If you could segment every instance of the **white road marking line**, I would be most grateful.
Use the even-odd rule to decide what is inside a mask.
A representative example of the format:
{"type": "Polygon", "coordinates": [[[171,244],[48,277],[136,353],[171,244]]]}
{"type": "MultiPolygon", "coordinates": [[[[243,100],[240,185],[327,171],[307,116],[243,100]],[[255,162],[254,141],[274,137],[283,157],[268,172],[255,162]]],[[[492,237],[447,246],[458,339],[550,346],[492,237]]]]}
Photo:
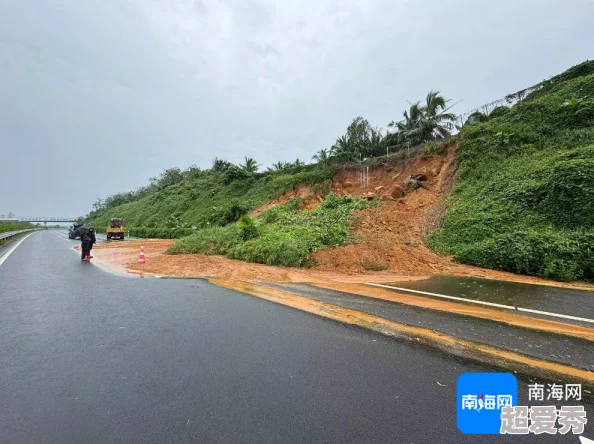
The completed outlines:
{"type": "Polygon", "coordinates": [[[437,297],[447,299],[488,306],[511,310],[537,314],[541,315],[566,319],[589,323],[594,323],[593,319],[579,317],[557,313],[531,309],[523,308],[500,304],[457,297],[411,289],[372,283],[366,283],[366,285],[383,288],[391,289],[437,297]]]}
{"type": "Polygon", "coordinates": [[[474,300],[451,296],[410,289],[399,287],[385,285],[372,283],[365,283],[368,285],[378,287],[398,290],[432,296],[448,299],[473,303],[507,309],[515,310],[515,307],[507,305],[500,304],[474,300]]]}
{"type": "Polygon", "coordinates": [[[33,232],[27,235],[19,241],[9,250],[1,257],[0,258],[0,265],[2,265],[6,259],[10,256],[10,254],[14,252],[19,245],[26,239],[33,234],[37,232],[33,232]]]}
{"type": "Polygon", "coordinates": [[[594,323],[594,320],[586,318],[578,317],[569,315],[554,313],[543,311],[518,307],[517,310],[519,311],[538,314],[557,317],[567,319],[579,321],[583,322],[594,323]]]}

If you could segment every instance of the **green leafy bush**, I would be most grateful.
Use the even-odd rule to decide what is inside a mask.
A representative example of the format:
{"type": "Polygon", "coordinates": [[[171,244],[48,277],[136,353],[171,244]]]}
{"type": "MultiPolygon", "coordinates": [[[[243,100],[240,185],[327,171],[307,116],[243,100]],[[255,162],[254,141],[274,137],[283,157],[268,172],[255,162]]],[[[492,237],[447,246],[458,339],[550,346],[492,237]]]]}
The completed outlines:
{"type": "Polygon", "coordinates": [[[240,202],[237,198],[230,203],[223,205],[220,207],[213,207],[213,210],[208,219],[208,225],[214,225],[223,226],[237,221],[244,215],[249,212],[250,207],[246,204],[240,202]]]}
{"type": "MultiPolygon", "coordinates": [[[[185,236],[192,234],[194,230],[190,228],[166,228],[130,227],[126,227],[126,234],[133,237],[146,238],[176,239],[185,236]]],[[[102,231],[96,230],[100,232],[105,232],[104,228],[102,231]]]]}
{"type": "Polygon", "coordinates": [[[244,215],[240,220],[239,223],[241,234],[241,238],[245,241],[258,237],[259,233],[256,225],[252,219],[248,215],[244,215]]]}
{"type": "Polygon", "coordinates": [[[225,227],[212,227],[198,230],[189,236],[181,238],[175,242],[174,246],[167,251],[168,254],[182,254],[199,253],[211,255],[221,255],[225,254],[236,244],[242,241],[241,232],[238,226],[234,225],[230,225],[225,227]]]}
{"type": "Polygon", "coordinates": [[[510,108],[506,106],[498,106],[493,109],[489,114],[488,118],[491,119],[495,118],[500,117],[506,114],[510,111],[510,108]]]}
{"type": "Polygon", "coordinates": [[[299,199],[294,199],[283,205],[268,210],[255,220],[244,215],[238,225],[197,230],[195,234],[177,241],[169,253],[173,254],[181,253],[225,254],[229,257],[263,264],[304,267],[314,265],[309,254],[327,246],[340,246],[349,241],[351,216],[353,211],[367,208],[374,203],[365,200],[348,196],[340,197],[330,194],[315,210],[298,210],[299,199]]]}
{"type": "Polygon", "coordinates": [[[536,275],[566,281],[577,279],[586,279],[590,280],[594,278],[594,259],[592,255],[594,244],[594,233],[578,233],[547,231],[515,231],[488,239],[475,246],[460,251],[455,258],[461,262],[496,269],[510,271],[521,274],[536,275]]]}
{"type": "Polygon", "coordinates": [[[359,261],[359,262],[362,267],[366,270],[375,271],[383,271],[388,269],[388,265],[384,262],[380,260],[375,260],[364,258],[359,261]]]}
{"type": "Polygon", "coordinates": [[[301,267],[308,266],[313,264],[309,257],[310,252],[323,246],[321,243],[316,243],[314,238],[310,234],[306,228],[301,229],[285,230],[265,230],[263,234],[258,239],[254,239],[241,243],[237,244],[230,250],[228,255],[230,258],[241,259],[250,262],[260,263],[270,265],[292,266],[301,267]]]}

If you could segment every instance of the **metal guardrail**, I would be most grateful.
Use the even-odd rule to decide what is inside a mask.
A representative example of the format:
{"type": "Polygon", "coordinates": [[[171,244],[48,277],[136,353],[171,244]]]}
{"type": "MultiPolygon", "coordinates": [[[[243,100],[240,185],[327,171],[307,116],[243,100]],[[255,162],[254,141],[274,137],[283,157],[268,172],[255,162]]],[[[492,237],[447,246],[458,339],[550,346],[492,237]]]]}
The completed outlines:
{"type": "Polygon", "coordinates": [[[1,233],[0,236],[0,240],[6,239],[13,236],[24,233],[33,231],[37,231],[40,229],[27,229],[23,230],[19,230],[10,232],[1,233]]]}

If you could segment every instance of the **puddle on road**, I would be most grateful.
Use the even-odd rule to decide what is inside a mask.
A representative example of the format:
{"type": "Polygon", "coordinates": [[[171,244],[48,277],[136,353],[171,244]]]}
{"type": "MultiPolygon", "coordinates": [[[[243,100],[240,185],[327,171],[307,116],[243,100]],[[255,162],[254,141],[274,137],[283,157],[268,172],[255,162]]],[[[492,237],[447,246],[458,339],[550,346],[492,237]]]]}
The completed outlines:
{"type": "Polygon", "coordinates": [[[480,278],[464,277],[441,275],[437,275],[425,280],[395,283],[392,286],[476,300],[538,310],[549,311],[594,319],[594,292],[590,291],[512,282],[492,280],[480,278]]]}

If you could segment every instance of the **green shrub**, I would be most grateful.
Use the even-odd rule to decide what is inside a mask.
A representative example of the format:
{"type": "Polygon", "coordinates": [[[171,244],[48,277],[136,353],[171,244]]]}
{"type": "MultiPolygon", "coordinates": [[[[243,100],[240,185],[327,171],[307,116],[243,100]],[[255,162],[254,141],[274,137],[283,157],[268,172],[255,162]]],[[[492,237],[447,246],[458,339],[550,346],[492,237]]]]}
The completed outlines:
{"type": "Polygon", "coordinates": [[[574,150],[562,156],[552,167],[548,174],[544,188],[545,194],[542,205],[547,214],[553,222],[562,226],[594,228],[594,146],[574,150]]]}
{"type": "Polygon", "coordinates": [[[594,233],[581,234],[549,231],[518,231],[498,236],[477,244],[470,245],[455,255],[455,259],[461,262],[501,270],[511,271],[516,273],[534,275],[566,281],[578,279],[594,279],[594,260],[591,255],[594,249],[594,233]]]}
{"type": "Polygon", "coordinates": [[[241,233],[239,227],[234,225],[223,227],[214,227],[197,230],[194,234],[183,238],[176,241],[174,245],[166,252],[169,254],[188,254],[192,253],[196,254],[200,253],[210,255],[221,255],[225,254],[237,243],[241,242],[241,233]]]}
{"type": "Polygon", "coordinates": [[[257,219],[253,220],[248,216],[242,217],[238,225],[221,228],[210,228],[199,230],[191,236],[178,240],[168,253],[190,253],[225,254],[229,257],[263,264],[304,267],[314,265],[310,254],[326,246],[340,246],[349,241],[351,215],[353,211],[366,208],[373,204],[365,200],[348,196],[340,197],[331,194],[314,210],[298,210],[299,200],[295,199],[265,212],[257,219]]]}
{"type": "Polygon", "coordinates": [[[506,106],[498,106],[493,109],[489,114],[488,118],[491,119],[495,118],[500,117],[507,114],[510,110],[510,108],[506,106]]]}
{"type": "Polygon", "coordinates": [[[251,177],[251,174],[243,169],[235,165],[231,165],[224,173],[224,183],[229,184],[235,181],[240,181],[245,180],[251,177]]]}
{"type": "Polygon", "coordinates": [[[360,265],[366,270],[373,271],[383,271],[388,269],[388,265],[384,262],[380,260],[376,260],[368,259],[364,258],[359,261],[360,265]]]}
{"type": "Polygon", "coordinates": [[[249,240],[243,243],[236,244],[229,252],[229,257],[262,264],[288,266],[303,267],[313,265],[313,261],[310,260],[309,253],[316,247],[321,249],[321,244],[315,245],[315,241],[306,229],[301,230],[297,229],[292,231],[278,230],[267,230],[260,238],[249,240]]]}
{"type": "MultiPolygon", "coordinates": [[[[150,238],[157,239],[155,238],[168,239],[178,239],[185,236],[191,235],[194,231],[192,228],[171,228],[163,227],[159,228],[139,227],[126,227],[126,235],[142,238],[150,238]]],[[[97,229],[98,232],[105,232],[105,229],[97,229]]]]}
{"type": "Polygon", "coordinates": [[[479,123],[488,121],[488,116],[481,112],[477,111],[469,115],[464,125],[474,125],[479,123]]]}
{"type": "Polygon", "coordinates": [[[231,202],[220,207],[213,207],[213,211],[208,219],[208,224],[213,225],[223,226],[237,221],[244,215],[249,212],[250,207],[247,204],[240,202],[237,198],[231,202]]]}
{"type": "Polygon", "coordinates": [[[259,233],[256,225],[252,219],[248,215],[244,215],[239,221],[239,225],[241,233],[241,238],[245,241],[258,237],[259,233]]]}

